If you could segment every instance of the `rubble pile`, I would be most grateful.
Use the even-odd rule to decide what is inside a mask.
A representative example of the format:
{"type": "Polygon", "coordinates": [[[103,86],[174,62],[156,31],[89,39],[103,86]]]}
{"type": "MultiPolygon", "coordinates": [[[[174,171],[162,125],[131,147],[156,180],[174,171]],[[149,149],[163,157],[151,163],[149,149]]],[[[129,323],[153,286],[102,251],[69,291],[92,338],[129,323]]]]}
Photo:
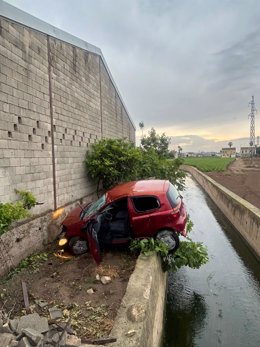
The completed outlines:
{"type": "MultiPolygon", "coordinates": [[[[48,323],[47,317],[42,317],[37,313],[28,314],[16,319],[10,319],[0,311],[0,347],[5,347],[77,347],[81,346],[81,339],[76,336],[68,323],[63,323],[55,322],[55,319],[51,319],[48,323]]],[[[56,310],[55,315],[59,314],[56,310]]]]}

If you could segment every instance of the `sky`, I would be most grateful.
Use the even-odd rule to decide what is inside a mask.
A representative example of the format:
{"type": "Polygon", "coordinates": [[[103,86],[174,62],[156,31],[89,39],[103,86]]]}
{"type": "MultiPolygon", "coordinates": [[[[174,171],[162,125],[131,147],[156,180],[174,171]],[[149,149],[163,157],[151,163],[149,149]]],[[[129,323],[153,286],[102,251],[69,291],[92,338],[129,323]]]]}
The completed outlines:
{"type": "MultiPolygon", "coordinates": [[[[159,134],[164,133],[172,138],[171,149],[181,145],[184,151],[218,151],[231,140],[238,147],[249,144],[249,122],[248,115],[250,111],[248,104],[254,94],[257,109],[260,99],[260,0],[99,0],[5,0],[11,4],[51,24],[101,48],[110,69],[130,114],[136,126],[137,144],[141,134],[138,122],[144,122],[144,134],[154,127],[159,134]]],[[[260,134],[260,111],[256,116],[256,136],[260,134]]]]}

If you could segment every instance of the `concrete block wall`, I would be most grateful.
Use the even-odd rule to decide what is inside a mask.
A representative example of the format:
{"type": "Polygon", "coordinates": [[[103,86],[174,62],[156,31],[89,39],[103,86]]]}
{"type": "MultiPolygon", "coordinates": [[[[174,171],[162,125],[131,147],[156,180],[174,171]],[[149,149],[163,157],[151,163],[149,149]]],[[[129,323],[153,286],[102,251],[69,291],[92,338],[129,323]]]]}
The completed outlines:
{"type": "Polygon", "coordinates": [[[0,125],[0,201],[13,201],[16,197],[14,188],[32,191],[39,201],[44,202],[45,210],[53,208],[53,190],[52,157],[50,139],[51,134],[50,117],[47,42],[43,34],[11,22],[0,17],[0,125]]]}
{"type": "Polygon", "coordinates": [[[6,18],[0,16],[0,202],[13,201],[16,197],[13,189],[30,190],[43,205],[36,207],[34,212],[38,213],[62,206],[92,193],[95,189],[92,183],[87,180],[84,162],[86,151],[92,144],[104,137],[125,137],[135,142],[135,128],[127,112],[104,64],[102,56],[86,50],[6,18]]]}

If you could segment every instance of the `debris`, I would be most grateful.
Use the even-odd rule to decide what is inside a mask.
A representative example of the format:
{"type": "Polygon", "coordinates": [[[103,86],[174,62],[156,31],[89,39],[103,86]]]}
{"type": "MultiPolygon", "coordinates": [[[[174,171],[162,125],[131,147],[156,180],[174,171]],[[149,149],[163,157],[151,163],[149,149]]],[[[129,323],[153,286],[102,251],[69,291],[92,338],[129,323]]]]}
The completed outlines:
{"type": "Polygon", "coordinates": [[[128,337],[130,337],[136,334],[136,330],[129,330],[125,335],[128,337]]]}
{"type": "Polygon", "coordinates": [[[101,280],[102,284],[105,284],[103,285],[110,283],[111,281],[111,277],[107,276],[102,276],[100,280],[101,280]]]}
{"type": "Polygon", "coordinates": [[[63,315],[62,311],[55,306],[53,307],[52,307],[48,309],[50,316],[52,320],[58,319],[63,317],[63,315]]]}
{"type": "Polygon", "coordinates": [[[19,342],[18,347],[32,347],[27,337],[23,337],[19,342]]]}
{"type": "Polygon", "coordinates": [[[98,273],[96,276],[96,280],[99,281],[100,281],[100,275],[98,273]]]}
{"type": "Polygon", "coordinates": [[[35,302],[40,308],[44,308],[44,307],[48,306],[48,302],[41,300],[35,300],[35,302]]]}
{"type": "Polygon", "coordinates": [[[87,293],[90,294],[94,294],[94,292],[93,288],[91,288],[87,290],[87,293]]]}
{"type": "Polygon", "coordinates": [[[81,339],[74,335],[69,335],[67,336],[66,347],[72,347],[79,346],[81,343],[81,339]]]}
{"type": "Polygon", "coordinates": [[[38,313],[35,313],[27,315],[21,317],[18,324],[17,328],[17,332],[20,333],[21,333],[22,329],[26,328],[30,328],[35,330],[41,333],[47,332],[49,329],[48,321],[47,318],[43,317],[40,317],[38,313]]]}
{"type": "Polygon", "coordinates": [[[1,326],[0,327],[0,333],[6,333],[11,334],[12,332],[8,324],[9,323],[6,323],[1,326]]]}
{"type": "Polygon", "coordinates": [[[92,339],[82,338],[82,342],[88,344],[97,345],[101,345],[110,343],[118,341],[116,340],[118,339],[111,337],[107,337],[109,338],[92,339]]]}
{"type": "Polygon", "coordinates": [[[7,333],[3,333],[1,334],[0,335],[0,346],[2,347],[6,347],[10,346],[11,341],[15,338],[14,337],[12,334],[7,333]]]}
{"type": "Polygon", "coordinates": [[[26,283],[23,280],[22,282],[22,288],[24,301],[25,307],[27,313],[30,313],[30,308],[28,294],[26,283]]]}
{"type": "Polygon", "coordinates": [[[16,333],[17,332],[18,322],[19,322],[18,319],[14,319],[9,321],[9,326],[12,331],[12,332],[16,333]]]}
{"type": "Polygon", "coordinates": [[[29,342],[30,342],[34,345],[36,345],[41,341],[43,340],[43,335],[37,331],[33,329],[27,328],[26,329],[22,329],[22,333],[28,338],[29,342]]]}

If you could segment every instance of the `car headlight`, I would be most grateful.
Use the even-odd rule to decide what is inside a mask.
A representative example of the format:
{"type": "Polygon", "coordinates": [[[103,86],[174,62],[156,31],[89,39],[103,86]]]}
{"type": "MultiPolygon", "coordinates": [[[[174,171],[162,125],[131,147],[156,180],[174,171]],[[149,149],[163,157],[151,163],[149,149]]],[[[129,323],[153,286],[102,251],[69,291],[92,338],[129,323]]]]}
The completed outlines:
{"type": "Polygon", "coordinates": [[[61,238],[58,243],[60,247],[61,246],[62,247],[66,245],[68,241],[68,239],[66,238],[61,238]]]}

